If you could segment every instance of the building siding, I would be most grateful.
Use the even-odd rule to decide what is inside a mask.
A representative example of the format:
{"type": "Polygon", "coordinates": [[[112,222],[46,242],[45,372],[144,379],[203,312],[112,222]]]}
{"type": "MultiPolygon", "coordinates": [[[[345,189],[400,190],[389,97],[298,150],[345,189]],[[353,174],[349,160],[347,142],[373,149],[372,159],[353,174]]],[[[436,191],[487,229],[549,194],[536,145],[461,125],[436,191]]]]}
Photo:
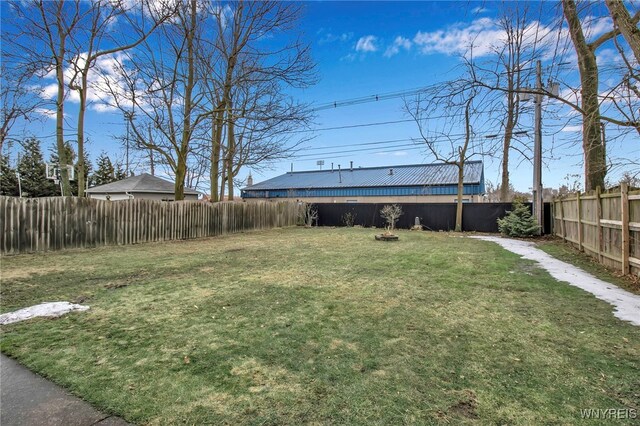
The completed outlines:
{"type": "MultiPolygon", "coordinates": [[[[362,203],[366,204],[371,203],[383,204],[402,203],[454,203],[458,200],[456,195],[428,195],[426,196],[419,195],[415,196],[384,196],[378,197],[374,196],[364,197],[351,196],[337,197],[301,197],[296,199],[300,201],[313,204],[318,203],[322,204],[327,203],[362,203]]],[[[483,202],[483,197],[480,195],[467,195],[463,196],[463,203],[474,203],[483,202]]],[[[246,202],[265,201],[269,201],[276,202],[280,199],[268,198],[246,198],[242,200],[246,202]]]]}
{"type": "MultiPolygon", "coordinates": [[[[271,190],[246,190],[242,191],[242,197],[246,199],[257,198],[263,199],[274,198],[295,198],[299,199],[304,198],[339,197],[395,197],[436,196],[457,195],[457,185],[442,185],[440,186],[414,187],[383,187],[361,188],[325,188],[303,189],[291,189],[285,190],[281,189],[271,190]]],[[[477,184],[465,184],[464,187],[463,195],[478,195],[484,193],[484,182],[477,184]]]]}

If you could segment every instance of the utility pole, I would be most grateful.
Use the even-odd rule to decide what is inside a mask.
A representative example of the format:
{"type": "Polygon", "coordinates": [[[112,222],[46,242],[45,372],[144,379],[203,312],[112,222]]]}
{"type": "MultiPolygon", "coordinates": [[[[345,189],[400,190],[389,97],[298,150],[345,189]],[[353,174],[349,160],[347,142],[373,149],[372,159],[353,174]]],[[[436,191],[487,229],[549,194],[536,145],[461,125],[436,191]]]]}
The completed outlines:
{"type": "MultiPolygon", "coordinates": [[[[150,164],[150,172],[152,176],[155,176],[155,172],[154,155],[153,149],[149,148],[150,164]]],[[[152,136],[151,127],[150,125],[148,129],[149,137],[149,144],[153,143],[152,142],[152,136]]]]}
{"type": "Polygon", "coordinates": [[[130,125],[134,117],[135,113],[134,111],[125,112],[125,117],[127,121],[126,134],[126,153],[125,178],[130,177],[129,166],[129,161],[130,129],[130,125]]]}
{"type": "Polygon", "coordinates": [[[533,214],[539,225],[539,234],[542,234],[542,229],[544,224],[542,194],[542,181],[541,177],[542,173],[542,102],[543,98],[542,87],[542,71],[541,62],[539,59],[536,64],[536,79],[535,110],[534,155],[533,186],[533,214]]]}
{"type": "Polygon", "coordinates": [[[128,177],[129,175],[129,120],[127,120],[126,135],[126,159],[125,164],[126,162],[125,169],[125,176],[128,177]]]}

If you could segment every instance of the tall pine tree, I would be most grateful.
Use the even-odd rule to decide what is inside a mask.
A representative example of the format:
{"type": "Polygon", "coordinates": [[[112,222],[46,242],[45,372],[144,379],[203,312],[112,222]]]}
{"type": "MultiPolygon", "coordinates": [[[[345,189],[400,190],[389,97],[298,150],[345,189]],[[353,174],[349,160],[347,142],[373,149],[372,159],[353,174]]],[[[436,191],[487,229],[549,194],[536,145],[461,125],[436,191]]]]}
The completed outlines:
{"type": "Polygon", "coordinates": [[[112,162],[108,155],[104,152],[102,152],[97,160],[95,173],[91,176],[92,184],[93,186],[103,185],[115,181],[115,170],[112,162]]]}
{"type": "Polygon", "coordinates": [[[10,166],[8,157],[0,154],[0,195],[9,196],[19,196],[19,191],[18,182],[15,170],[10,166]]]}
{"type": "Polygon", "coordinates": [[[115,166],[115,180],[117,181],[122,180],[128,177],[122,163],[118,162],[115,166]]]}
{"type": "Polygon", "coordinates": [[[22,145],[23,146],[22,155],[18,164],[18,171],[20,175],[22,191],[23,197],[29,197],[33,198],[38,197],[56,196],[60,195],[59,189],[52,180],[46,179],[46,166],[44,162],[39,139],[31,138],[24,141],[22,145]]]}

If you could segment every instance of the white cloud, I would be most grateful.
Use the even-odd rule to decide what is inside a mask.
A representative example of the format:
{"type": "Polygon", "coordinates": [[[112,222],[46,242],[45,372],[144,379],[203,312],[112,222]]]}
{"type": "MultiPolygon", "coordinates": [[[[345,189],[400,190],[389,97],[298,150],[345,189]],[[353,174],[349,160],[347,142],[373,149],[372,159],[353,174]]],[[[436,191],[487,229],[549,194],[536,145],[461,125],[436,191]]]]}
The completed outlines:
{"type": "Polygon", "coordinates": [[[56,110],[51,109],[47,108],[37,108],[33,111],[37,114],[39,114],[49,119],[56,119],[56,110]]]}
{"type": "MultiPolygon", "coordinates": [[[[604,48],[606,49],[601,49],[596,52],[596,58],[598,67],[606,67],[611,68],[617,66],[626,67],[622,55],[617,50],[610,48],[604,48]]],[[[625,56],[630,59],[633,58],[632,52],[625,52],[625,56]]]]}
{"type": "MultiPolygon", "coordinates": [[[[505,42],[507,38],[505,31],[500,27],[498,21],[487,17],[483,17],[474,20],[470,23],[466,22],[460,22],[450,25],[443,29],[430,32],[419,31],[413,38],[413,42],[423,54],[467,55],[472,52],[475,57],[481,57],[493,54],[497,48],[505,42]]],[[[523,39],[526,44],[537,44],[547,51],[554,52],[550,43],[555,43],[555,37],[548,37],[553,34],[553,29],[535,21],[528,24],[524,30],[523,39]]]]}
{"type": "Polygon", "coordinates": [[[571,126],[566,126],[563,128],[562,128],[561,132],[581,132],[582,130],[582,126],[580,125],[569,125],[571,126]]]}
{"type": "MultiPolygon", "coordinates": [[[[125,60],[124,54],[120,53],[110,55],[106,55],[99,58],[89,72],[88,82],[87,99],[88,108],[97,112],[112,112],[117,110],[114,105],[115,103],[112,96],[108,92],[108,87],[124,89],[123,85],[119,78],[117,70],[121,67],[125,60]]],[[[56,98],[58,91],[57,82],[52,82],[43,85],[40,92],[40,96],[44,99],[52,100],[56,98]]],[[[80,103],[79,92],[67,88],[66,99],[72,103],[80,103]]],[[[74,77],[74,68],[70,66],[64,70],[65,83],[69,85],[74,77]]],[[[74,58],[78,67],[84,66],[87,54],[83,53],[74,58]]],[[[48,81],[55,80],[55,72],[48,72],[43,79],[48,81]]],[[[47,115],[46,111],[42,111],[42,115],[47,115]]]]}
{"type": "Polygon", "coordinates": [[[584,30],[585,36],[588,40],[596,38],[601,35],[613,29],[613,22],[611,18],[607,16],[603,17],[599,17],[587,16],[582,22],[584,30]]]}
{"type": "Polygon", "coordinates": [[[485,56],[492,53],[492,47],[500,43],[505,39],[505,32],[499,28],[496,21],[488,18],[479,18],[469,23],[457,23],[450,26],[443,30],[439,30],[431,32],[423,32],[419,31],[415,36],[413,40],[423,54],[429,54],[440,53],[449,55],[466,54],[473,45],[473,53],[475,57],[485,56]]]}
{"type": "Polygon", "coordinates": [[[322,45],[324,44],[328,44],[336,42],[343,43],[349,41],[354,37],[352,32],[347,33],[335,34],[330,32],[325,34],[318,39],[318,44],[322,45]]]}
{"type": "Polygon", "coordinates": [[[58,92],[58,87],[56,83],[52,83],[42,87],[42,91],[40,92],[40,96],[45,99],[54,99],[56,96],[58,92]]]}
{"type": "Polygon", "coordinates": [[[398,35],[395,39],[393,44],[387,48],[384,54],[385,57],[390,57],[395,55],[399,53],[401,48],[406,50],[410,50],[412,46],[412,42],[408,39],[398,35]]]}
{"type": "Polygon", "coordinates": [[[393,152],[387,151],[384,151],[376,153],[376,155],[383,156],[397,156],[395,157],[407,156],[409,153],[406,151],[391,151],[393,152]]]}
{"type": "Polygon", "coordinates": [[[357,42],[355,48],[357,52],[375,52],[379,49],[376,45],[377,37],[373,35],[368,35],[360,38],[357,42]]]}
{"type": "MultiPolygon", "coordinates": [[[[560,90],[559,96],[564,99],[577,105],[581,103],[581,99],[580,88],[565,87],[560,90]]],[[[558,100],[551,100],[551,102],[558,103],[562,102],[558,100]]]]}

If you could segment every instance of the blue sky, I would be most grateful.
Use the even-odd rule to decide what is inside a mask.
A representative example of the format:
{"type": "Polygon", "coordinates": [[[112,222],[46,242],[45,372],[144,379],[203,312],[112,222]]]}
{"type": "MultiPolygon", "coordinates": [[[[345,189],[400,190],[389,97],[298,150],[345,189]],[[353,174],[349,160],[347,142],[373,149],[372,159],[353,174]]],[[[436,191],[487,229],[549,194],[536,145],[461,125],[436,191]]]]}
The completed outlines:
{"type": "MultiPolygon", "coordinates": [[[[303,40],[311,43],[314,60],[318,63],[319,83],[311,88],[291,92],[301,101],[315,105],[412,89],[455,78],[459,72],[460,56],[466,48],[469,35],[480,34],[480,57],[495,35],[495,17],[501,3],[456,1],[416,2],[327,2],[305,2],[305,13],[300,24],[303,40]]],[[[316,160],[323,159],[327,169],[332,162],[347,167],[352,160],[356,167],[409,164],[430,162],[434,159],[420,146],[403,146],[413,144],[408,140],[419,136],[416,124],[411,122],[311,132],[313,139],[304,144],[299,156],[258,170],[243,170],[240,179],[252,172],[255,181],[261,181],[290,170],[292,162],[295,170],[317,169],[316,160]],[[360,148],[350,145],[373,142],[407,139],[395,144],[380,144],[368,151],[329,154],[337,151],[360,148]]],[[[556,133],[544,137],[545,159],[543,182],[545,187],[557,187],[567,182],[565,177],[570,174],[582,174],[582,157],[580,145],[579,122],[575,117],[562,132],[558,123],[566,123],[569,112],[552,106],[553,114],[544,115],[545,134],[556,133]]],[[[403,99],[387,100],[318,111],[314,121],[317,129],[410,119],[403,111],[403,99]]],[[[123,149],[113,136],[123,134],[125,129],[120,115],[92,108],[87,117],[88,149],[93,160],[103,149],[114,156],[123,157],[123,149]]],[[[515,153],[512,158],[511,177],[516,189],[526,191],[531,187],[532,165],[515,153]]],[[[611,157],[640,158],[637,135],[614,141],[609,148],[611,157]]],[[[45,119],[42,123],[28,126],[24,130],[37,136],[47,145],[54,142],[54,119],[45,119]]],[[[499,159],[476,157],[484,159],[486,178],[495,184],[499,181],[499,159]]],[[[553,20],[554,3],[546,1],[541,19],[543,24],[548,24],[553,20]]],[[[131,167],[138,173],[147,171],[144,156],[137,155],[131,167]]],[[[70,121],[67,127],[73,130],[76,105],[72,99],[67,106],[70,121]]],[[[520,126],[532,134],[532,113],[526,113],[520,126]]],[[[479,138],[496,130],[479,126],[475,130],[479,138]]],[[[535,13],[530,13],[538,18],[539,3],[532,3],[535,13]]],[[[617,169],[610,174],[614,180],[624,169],[617,169]]],[[[523,142],[532,144],[532,137],[523,136],[523,142]]],[[[596,28],[594,34],[604,30],[596,28]]],[[[74,136],[69,132],[67,140],[74,136]]]]}

